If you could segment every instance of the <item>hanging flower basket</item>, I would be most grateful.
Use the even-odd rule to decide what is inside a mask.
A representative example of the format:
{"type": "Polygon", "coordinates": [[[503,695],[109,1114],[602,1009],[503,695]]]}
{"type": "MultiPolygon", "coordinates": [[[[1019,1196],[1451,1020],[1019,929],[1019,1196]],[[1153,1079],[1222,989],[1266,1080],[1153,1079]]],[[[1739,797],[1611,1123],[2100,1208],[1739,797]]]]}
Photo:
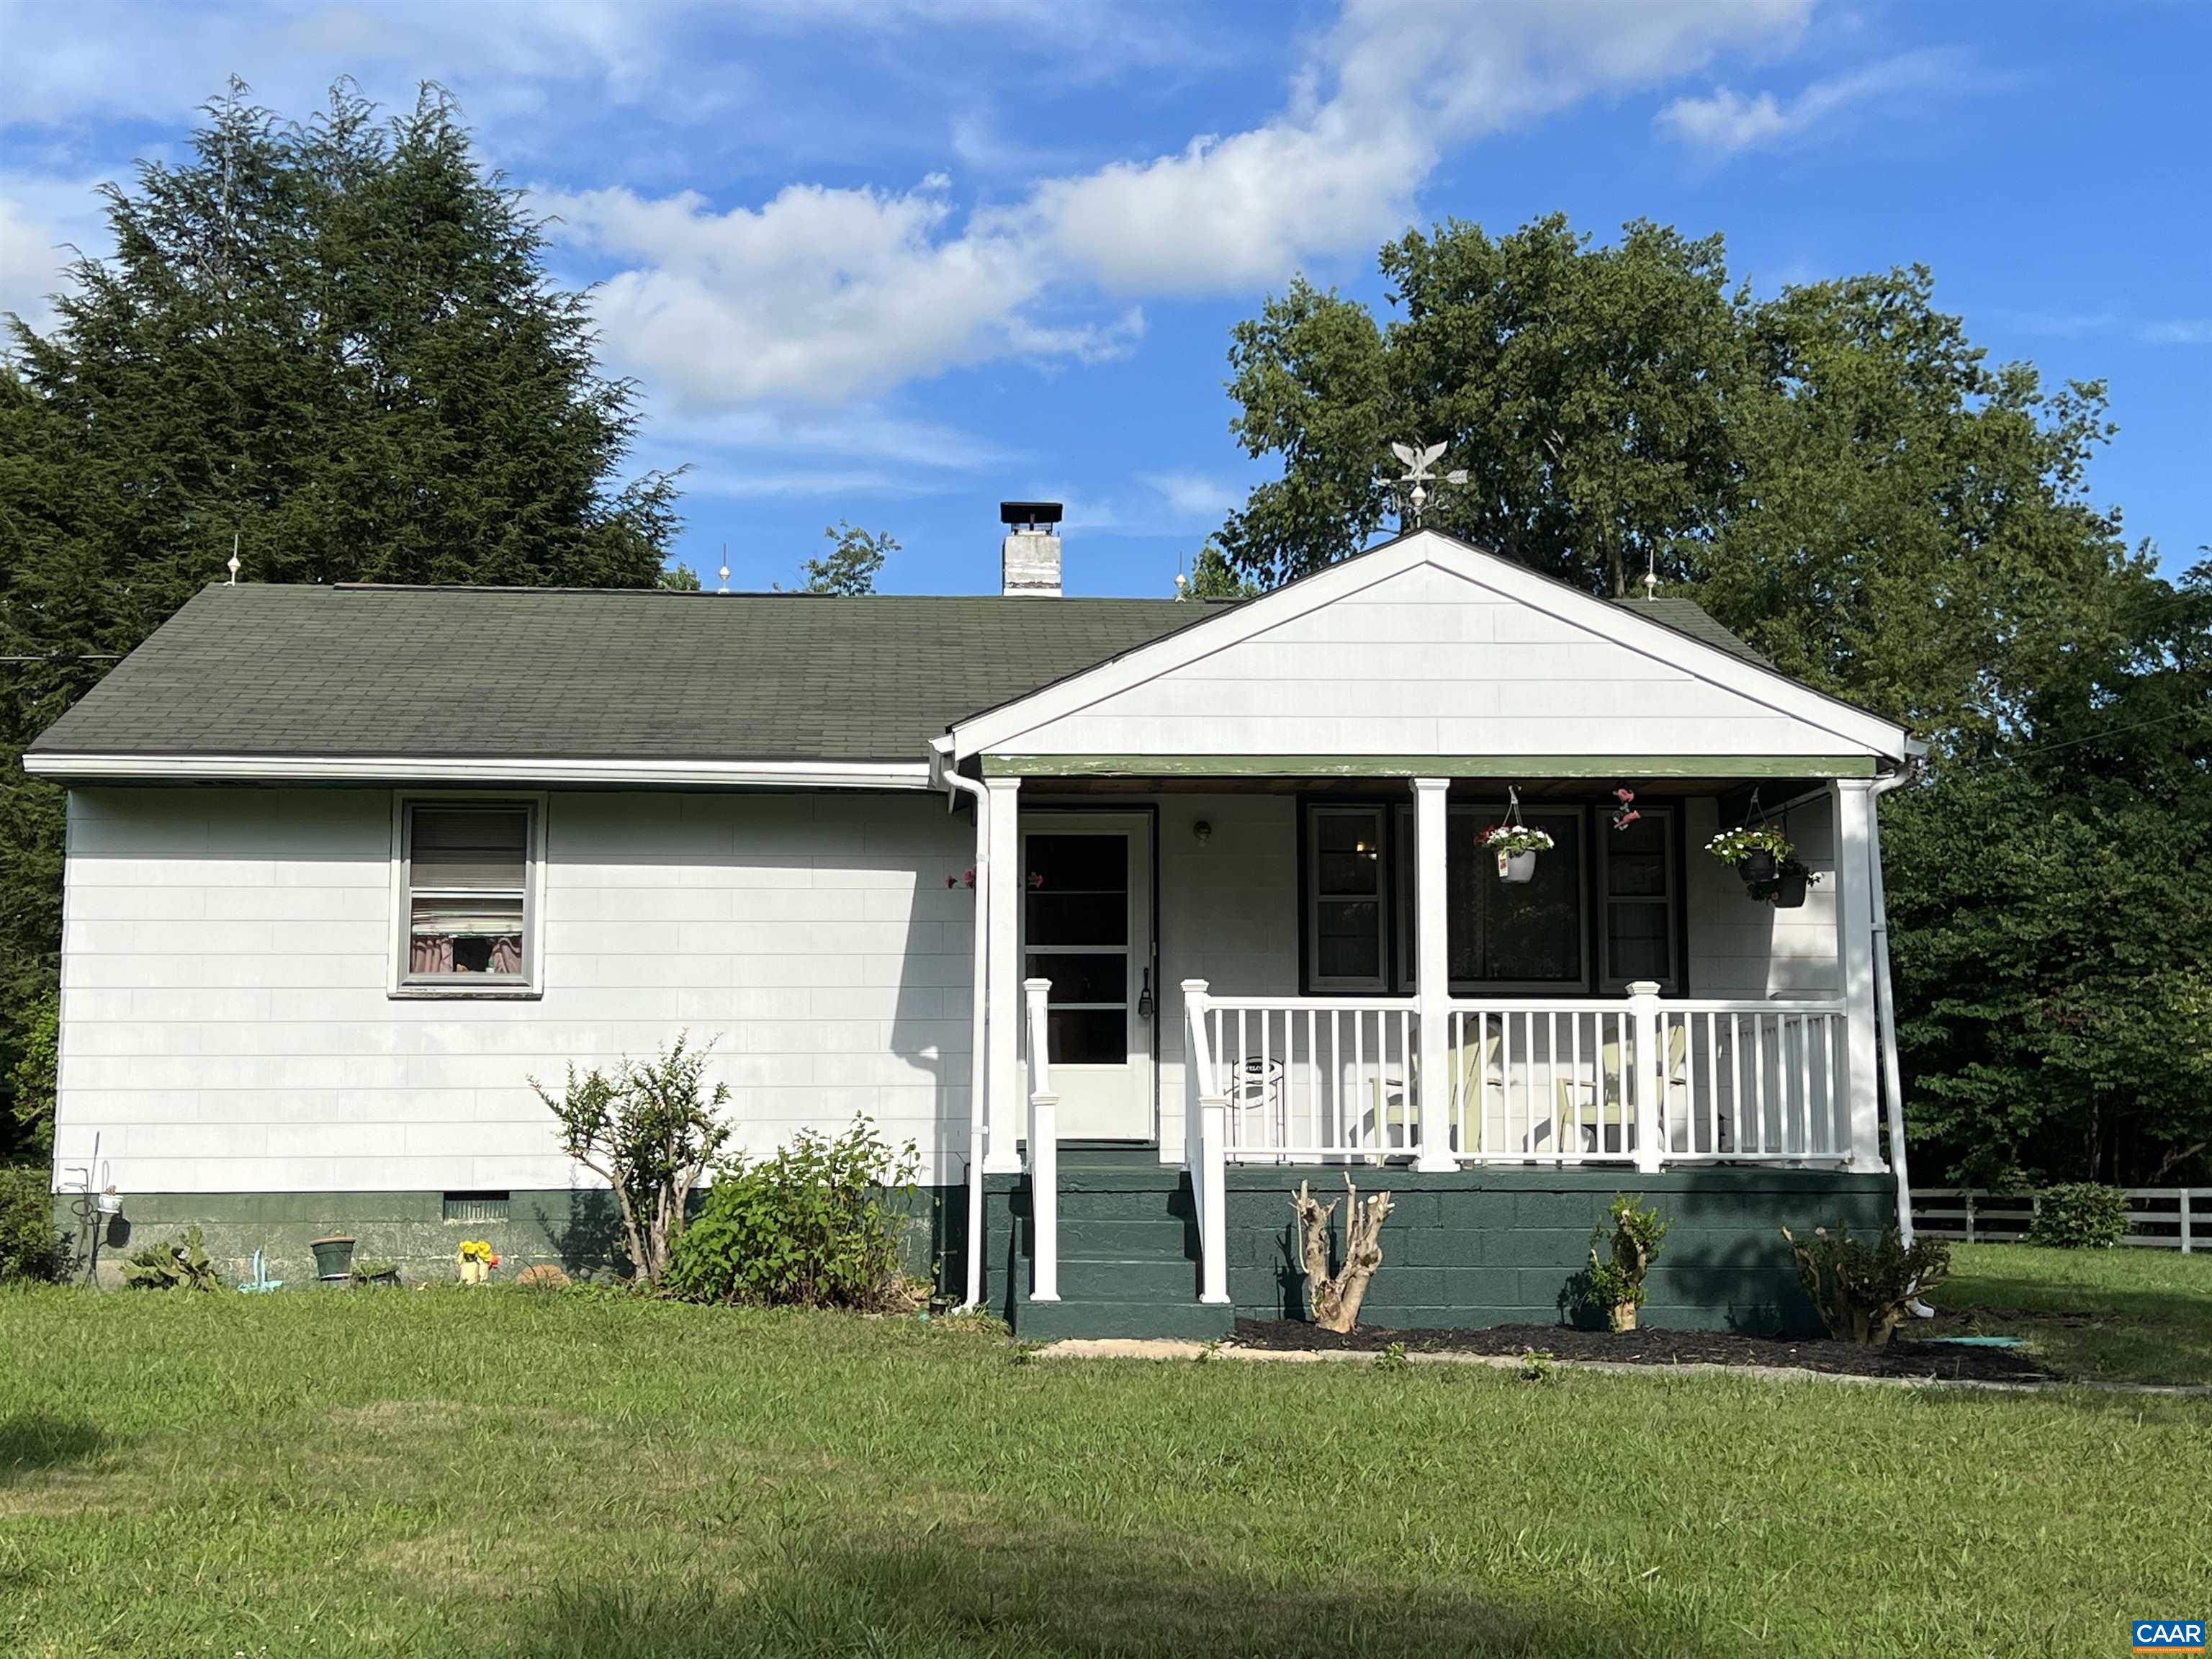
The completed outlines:
{"type": "Polygon", "coordinates": [[[1481,844],[1496,854],[1499,879],[1512,884],[1526,884],[1534,878],[1537,854],[1554,847],[1553,838],[1546,831],[1514,822],[1487,827],[1481,844]]]}
{"type": "Polygon", "coordinates": [[[1749,825],[1721,832],[1707,842],[1706,851],[1720,861],[1733,866],[1747,884],[1774,880],[1781,862],[1790,856],[1791,844],[1780,830],[1764,825],[1749,825]]]}
{"type": "Polygon", "coordinates": [[[1820,877],[1793,856],[1785,856],[1771,878],[1747,884],[1747,893],[1753,899],[1769,902],[1777,908],[1798,908],[1805,905],[1809,888],[1817,884],[1820,877]]]}

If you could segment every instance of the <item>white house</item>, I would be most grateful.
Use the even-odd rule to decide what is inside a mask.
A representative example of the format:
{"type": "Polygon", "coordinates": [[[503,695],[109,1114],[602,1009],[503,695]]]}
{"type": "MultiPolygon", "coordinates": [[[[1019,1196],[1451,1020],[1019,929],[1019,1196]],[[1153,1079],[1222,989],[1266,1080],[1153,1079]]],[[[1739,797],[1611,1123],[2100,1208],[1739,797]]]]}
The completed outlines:
{"type": "Polygon", "coordinates": [[[202,1221],[228,1254],[296,1262],[316,1231],[349,1230],[380,1253],[442,1261],[457,1232],[493,1232],[518,1255],[604,1255],[605,1206],[565,1158],[527,1079],[708,1037],[745,1146],[866,1115],[921,1151],[945,1281],[1034,1329],[1211,1328],[1280,1304],[1285,1188],[1371,1165],[1405,1197],[1370,1316],[1431,1323],[1550,1315],[1597,1212],[1621,1188],[1652,1193],[1678,1219],[1650,1318],[1788,1323],[1798,1316],[1774,1227],[1827,1218],[1879,1224],[1894,1200],[1886,1158],[1876,795],[1904,777],[1918,747],[1899,726],[1784,677],[1683,599],[1602,600],[1425,530],[1243,604],[1061,599],[1054,514],[1012,514],[1002,596],[926,598],[240,585],[204,591],[31,747],[27,769],[70,789],[56,1166],[58,1200],[112,1184],[133,1228],[202,1221]],[[1754,816],[1784,830],[1814,879],[1796,908],[1760,901],[1705,844],[1754,816]],[[1526,883],[1504,881],[1480,838],[1512,807],[1553,839],[1526,883]]]}

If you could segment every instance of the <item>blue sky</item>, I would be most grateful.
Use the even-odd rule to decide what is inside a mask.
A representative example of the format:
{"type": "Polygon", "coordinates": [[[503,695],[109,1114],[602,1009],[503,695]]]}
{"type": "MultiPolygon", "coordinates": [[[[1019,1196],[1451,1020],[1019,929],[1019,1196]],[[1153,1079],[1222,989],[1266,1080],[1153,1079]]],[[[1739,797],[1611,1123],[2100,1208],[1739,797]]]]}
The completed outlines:
{"type": "Polygon", "coordinates": [[[1158,595],[1259,471],[1228,435],[1227,330],[1297,271],[1377,302],[1374,250],[1403,226],[1455,215],[1500,231],[1553,210],[1603,237],[1635,216],[1728,236],[1733,269],[1757,288],[1921,261],[1993,359],[2031,358],[2051,378],[2106,378],[2120,434],[2094,465],[2092,491],[2178,571],[2212,535],[2212,185],[2203,111],[2212,9],[2184,3],[1890,5],[1803,0],[1384,0],[1185,8],[1073,0],[766,0],[742,8],[658,3],[0,3],[0,305],[38,320],[68,242],[100,246],[92,185],[177,147],[198,106],[234,70],[280,112],[304,114],[341,73],[389,103],[431,78],[457,94],[488,157],[561,218],[554,264],[565,280],[595,283],[607,362],[645,387],[644,465],[689,465],[680,555],[714,583],[725,542],[737,587],[787,582],[839,517],[899,538],[887,589],[962,592],[994,586],[1000,497],[1065,499],[1070,591],[1158,595]]]}

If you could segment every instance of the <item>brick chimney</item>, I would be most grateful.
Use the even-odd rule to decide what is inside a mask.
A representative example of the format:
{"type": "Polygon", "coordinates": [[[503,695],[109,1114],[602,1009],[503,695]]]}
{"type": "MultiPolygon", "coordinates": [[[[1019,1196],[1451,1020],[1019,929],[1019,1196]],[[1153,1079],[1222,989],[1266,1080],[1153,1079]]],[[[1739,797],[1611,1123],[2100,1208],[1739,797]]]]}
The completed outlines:
{"type": "Polygon", "coordinates": [[[1002,596],[1061,598],[1061,546],[1057,527],[1062,518],[1062,504],[1055,501],[1001,501],[1001,521],[1008,528],[1002,549],[1002,596]]]}

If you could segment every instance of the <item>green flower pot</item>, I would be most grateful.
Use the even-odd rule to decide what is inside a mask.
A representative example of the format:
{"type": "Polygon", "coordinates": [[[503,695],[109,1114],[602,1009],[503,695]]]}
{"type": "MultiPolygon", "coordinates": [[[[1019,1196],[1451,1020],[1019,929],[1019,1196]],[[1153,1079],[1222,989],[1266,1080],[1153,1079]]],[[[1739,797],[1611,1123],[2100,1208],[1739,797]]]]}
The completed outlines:
{"type": "Polygon", "coordinates": [[[348,1236],[330,1236],[313,1240],[310,1245],[316,1261],[318,1277],[325,1281],[349,1279],[356,1239],[348,1236]]]}

